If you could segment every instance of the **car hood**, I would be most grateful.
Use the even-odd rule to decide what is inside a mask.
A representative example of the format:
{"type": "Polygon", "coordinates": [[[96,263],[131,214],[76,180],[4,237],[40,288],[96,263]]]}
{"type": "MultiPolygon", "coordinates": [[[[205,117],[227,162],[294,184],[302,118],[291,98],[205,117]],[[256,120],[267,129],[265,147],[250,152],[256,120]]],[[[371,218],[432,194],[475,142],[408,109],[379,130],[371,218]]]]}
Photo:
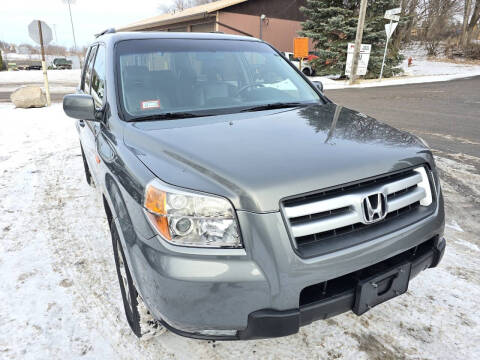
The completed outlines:
{"type": "Polygon", "coordinates": [[[325,105],[312,105],[307,107],[284,110],[251,112],[190,119],[128,123],[124,132],[124,142],[156,176],[169,184],[224,196],[230,199],[237,209],[255,212],[279,211],[279,203],[282,198],[347,183],[428,162],[433,164],[432,155],[416,137],[360,113],[330,103],[325,105]]]}

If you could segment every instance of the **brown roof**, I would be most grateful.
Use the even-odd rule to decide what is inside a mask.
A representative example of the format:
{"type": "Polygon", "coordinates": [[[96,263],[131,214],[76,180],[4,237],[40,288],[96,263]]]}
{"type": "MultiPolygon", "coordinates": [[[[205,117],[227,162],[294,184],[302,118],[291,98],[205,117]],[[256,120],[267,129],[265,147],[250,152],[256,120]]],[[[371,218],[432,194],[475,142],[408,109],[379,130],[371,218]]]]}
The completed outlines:
{"type": "Polygon", "coordinates": [[[234,5],[248,1],[249,0],[221,0],[201,5],[170,14],[163,14],[142,20],[116,29],[116,31],[130,31],[143,30],[154,27],[165,25],[206,17],[207,15],[234,5]]]}

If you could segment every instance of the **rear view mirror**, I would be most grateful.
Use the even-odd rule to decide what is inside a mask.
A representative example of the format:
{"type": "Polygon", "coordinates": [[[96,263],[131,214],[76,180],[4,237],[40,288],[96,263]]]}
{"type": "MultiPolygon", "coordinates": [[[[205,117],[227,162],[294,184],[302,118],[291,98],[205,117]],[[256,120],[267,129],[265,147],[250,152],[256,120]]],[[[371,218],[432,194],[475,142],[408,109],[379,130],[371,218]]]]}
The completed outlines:
{"type": "Polygon", "coordinates": [[[67,116],[77,119],[82,120],[96,120],[95,113],[95,106],[93,98],[91,95],[81,94],[72,94],[64,96],[63,101],[63,109],[67,116]]]}
{"type": "Polygon", "coordinates": [[[313,81],[313,83],[318,90],[323,93],[323,83],[320,81],[313,81]]]}

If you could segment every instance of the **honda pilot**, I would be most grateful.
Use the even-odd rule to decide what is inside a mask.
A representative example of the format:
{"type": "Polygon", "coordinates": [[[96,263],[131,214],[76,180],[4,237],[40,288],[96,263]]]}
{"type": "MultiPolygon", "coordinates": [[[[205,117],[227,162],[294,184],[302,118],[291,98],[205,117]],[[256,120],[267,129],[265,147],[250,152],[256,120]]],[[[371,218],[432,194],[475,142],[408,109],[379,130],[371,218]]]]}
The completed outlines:
{"type": "Polygon", "coordinates": [[[87,182],[100,191],[111,231],[113,251],[127,321],[137,336],[151,335],[166,329],[181,335],[200,339],[237,340],[279,337],[297,333],[302,326],[349,311],[359,315],[407,291],[410,281],[423,270],[437,266],[444,252],[444,204],[433,155],[422,139],[328,100],[320,83],[311,82],[277,50],[261,40],[234,35],[155,32],[115,33],[110,31],[97,37],[88,50],[78,93],[65,96],[63,103],[65,114],[76,119],[87,182]]]}

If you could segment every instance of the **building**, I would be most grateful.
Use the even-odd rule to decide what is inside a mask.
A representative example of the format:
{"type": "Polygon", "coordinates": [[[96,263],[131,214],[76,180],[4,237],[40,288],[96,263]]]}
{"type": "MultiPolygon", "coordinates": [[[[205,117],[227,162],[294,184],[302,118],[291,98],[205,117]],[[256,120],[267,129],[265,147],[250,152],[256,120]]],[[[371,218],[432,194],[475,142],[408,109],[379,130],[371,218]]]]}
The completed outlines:
{"type": "Polygon", "coordinates": [[[141,20],[123,27],[117,28],[116,31],[159,31],[192,32],[221,32],[231,34],[243,35],[261,38],[281,51],[293,52],[293,40],[301,29],[301,22],[305,19],[299,8],[305,4],[306,0],[221,0],[191,8],[171,14],[164,14],[141,20]]]}

